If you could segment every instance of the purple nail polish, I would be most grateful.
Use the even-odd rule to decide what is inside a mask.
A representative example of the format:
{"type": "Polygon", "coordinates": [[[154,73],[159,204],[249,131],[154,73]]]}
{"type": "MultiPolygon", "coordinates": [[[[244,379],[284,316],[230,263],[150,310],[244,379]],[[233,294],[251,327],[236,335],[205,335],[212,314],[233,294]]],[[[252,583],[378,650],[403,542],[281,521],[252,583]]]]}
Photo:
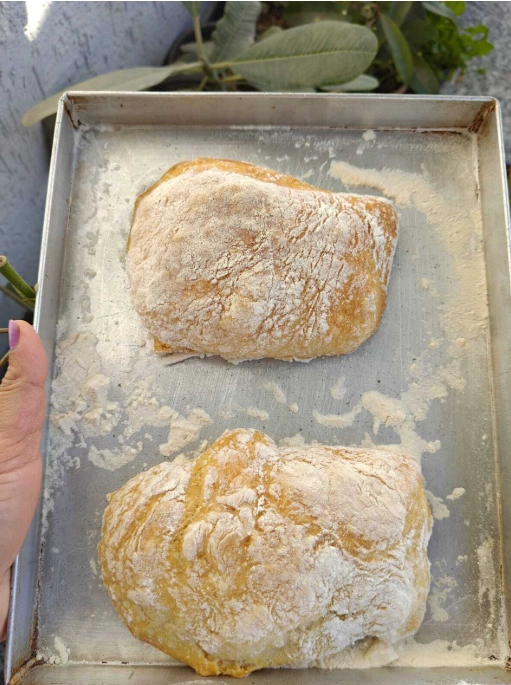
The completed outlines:
{"type": "Polygon", "coordinates": [[[19,342],[20,332],[18,324],[14,320],[10,320],[8,327],[8,335],[9,347],[11,351],[17,346],[19,342]]]}

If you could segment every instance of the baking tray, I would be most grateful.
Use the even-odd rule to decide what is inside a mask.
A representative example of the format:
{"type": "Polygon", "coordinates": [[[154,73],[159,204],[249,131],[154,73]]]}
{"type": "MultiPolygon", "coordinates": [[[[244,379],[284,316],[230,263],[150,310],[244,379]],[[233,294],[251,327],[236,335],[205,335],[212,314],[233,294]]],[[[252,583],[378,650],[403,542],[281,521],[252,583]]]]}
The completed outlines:
{"type": "Polygon", "coordinates": [[[507,672],[510,552],[511,310],[508,209],[499,104],[490,98],[274,94],[71,93],[63,97],[58,111],[43,240],[35,323],[51,360],[48,390],[52,405],[42,445],[46,464],[44,497],[14,570],[6,666],[8,682],[70,684],[102,683],[167,684],[205,682],[189,669],[132,637],[113,610],[98,574],[96,552],[105,497],[135,473],[164,459],[159,448],[169,454],[169,424],[157,423],[158,407],[168,406],[189,419],[198,406],[212,418],[182,449],[192,451],[230,427],[259,427],[279,442],[291,438],[335,444],[401,444],[420,458],[436,520],[429,549],[433,579],[428,612],[416,640],[402,647],[397,667],[357,671],[271,670],[250,674],[247,683],[487,683],[511,682],[507,672]],[[150,342],[129,302],[124,261],[133,200],[175,162],[199,156],[239,159],[295,175],[318,187],[381,194],[394,198],[400,213],[401,232],[383,320],[377,333],[357,351],[346,357],[314,360],[307,364],[262,360],[234,366],[216,358],[191,360],[169,367],[152,354],[150,342]]]}

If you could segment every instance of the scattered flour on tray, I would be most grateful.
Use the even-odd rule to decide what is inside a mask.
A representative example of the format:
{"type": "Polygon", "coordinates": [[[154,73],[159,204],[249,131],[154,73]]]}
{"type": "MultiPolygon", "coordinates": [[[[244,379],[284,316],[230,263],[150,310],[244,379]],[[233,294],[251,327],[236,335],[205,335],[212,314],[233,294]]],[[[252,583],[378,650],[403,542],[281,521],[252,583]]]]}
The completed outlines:
{"type": "Polygon", "coordinates": [[[168,457],[183,449],[185,446],[198,440],[202,428],[206,425],[213,423],[211,418],[203,409],[197,408],[188,412],[188,416],[186,418],[177,412],[171,417],[169,433],[167,442],[159,446],[159,451],[163,456],[168,457]]]}
{"type": "MultiPolygon", "coordinates": [[[[462,371],[462,360],[470,346],[470,340],[485,333],[487,324],[485,271],[482,253],[482,226],[480,212],[460,205],[456,198],[438,191],[426,174],[409,173],[394,169],[362,169],[344,162],[331,161],[329,174],[351,188],[361,186],[377,189],[396,202],[398,209],[414,208],[423,213],[434,236],[446,251],[456,286],[447,301],[438,306],[439,320],[448,354],[448,362],[439,367],[431,363],[429,356],[432,348],[428,347],[409,368],[409,385],[399,398],[388,397],[376,391],[363,394],[358,404],[337,422],[334,415],[326,417],[317,413],[322,424],[338,428],[349,426],[350,417],[363,409],[374,415],[373,431],[376,436],[380,426],[392,427],[400,439],[399,447],[411,453],[419,460],[424,453],[434,453],[441,447],[440,440],[426,441],[419,435],[416,423],[426,418],[431,404],[434,400],[444,400],[451,390],[462,391],[466,384],[462,371]]],[[[424,278],[421,285],[434,295],[433,283],[424,278]]]]}
{"type": "Polygon", "coordinates": [[[457,488],[454,488],[451,494],[446,496],[447,501],[448,500],[456,500],[463,496],[466,492],[464,488],[460,487],[455,487],[457,488]]]}
{"type": "Polygon", "coordinates": [[[450,511],[444,503],[442,498],[436,496],[428,490],[426,490],[426,495],[427,499],[432,511],[433,517],[437,520],[441,520],[450,517],[450,511]]]}
{"type": "MultiPolygon", "coordinates": [[[[112,400],[111,380],[101,372],[101,363],[97,349],[98,339],[92,332],[86,331],[66,337],[56,347],[56,375],[52,385],[50,404],[49,444],[43,506],[43,534],[47,531],[48,517],[54,506],[54,492],[62,484],[65,471],[70,468],[80,468],[80,459],[72,454],[72,449],[78,447],[87,448],[88,460],[96,467],[111,471],[119,469],[131,462],[143,451],[143,441],[130,442],[134,436],[148,427],[170,427],[167,441],[159,446],[160,455],[169,457],[199,439],[201,429],[213,420],[200,408],[190,409],[185,417],[171,407],[160,404],[154,395],[155,378],[148,376],[135,383],[125,401],[126,421],[121,424],[122,409],[119,402],[112,400]],[[119,432],[118,439],[119,447],[102,448],[92,440],[111,435],[116,428],[119,432]]],[[[65,321],[61,324],[60,332],[66,329],[65,321]]]]}
{"type": "Polygon", "coordinates": [[[65,644],[61,638],[55,635],[53,643],[56,654],[50,648],[44,648],[37,652],[36,658],[45,662],[51,665],[65,665],[69,662],[70,650],[65,644]]]}
{"type": "Polygon", "coordinates": [[[269,413],[265,410],[258,408],[254,406],[251,406],[246,409],[246,415],[250,417],[256,418],[262,421],[269,420],[269,413]]]}
{"type": "Polygon", "coordinates": [[[456,667],[460,668],[464,667],[468,668],[487,665],[498,666],[503,666],[503,661],[480,657],[484,648],[482,644],[475,644],[463,646],[458,645],[456,641],[451,642],[444,640],[435,640],[429,643],[420,643],[412,638],[405,641],[396,647],[398,659],[390,666],[395,667],[436,668],[441,664],[443,668],[456,667]]]}
{"type": "Polygon", "coordinates": [[[126,446],[116,450],[104,449],[99,450],[93,445],[89,448],[88,458],[94,465],[105,470],[114,471],[131,462],[135,459],[142,449],[142,443],[138,443],[137,448],[126,446]]]}
{"type": "Polygon", "coordinates": [[[436,622],[444,622],[449,620],[449,615],[444,605],[450,593],[457,585],[456,579],[449,575],[443,575],[434,579],[432,588],[428,597],[428,605],[431,615],[432,620],[436,622]]]}
{"type": "Polygon", "coordinates": [[[330,389],[330,393],[333,399],[338,400],[342,400],[346,393],[346,384],[345,386],[346,381],[345,377],[341,374],[338,378],[334,384],[330,389]]]}
{"type": "Polygon", "coordinates": [[[376,134],[374,130],[368,129],[362,135],[362,137],[364,141],[369,142],[374,141],[376,138],[376,134]]]}
{"type": "Polygon", "coordinates": [[[315,421],[320,425],[332,428],[347,428],[353,424],[358,414],[363,410],[359,403],[349,412],[337,415],[335,414],[329,414],[325,415],[313,410],[313,416],[315,421]]]}
{"type": "Polygon", "coordinates": [[[286,403],[287,399],[285,394],[281,387],[274,381],[270,381],[263,385],[264,389],[272,393],[274,399],[277,403],[284,404],[286,403]]]}

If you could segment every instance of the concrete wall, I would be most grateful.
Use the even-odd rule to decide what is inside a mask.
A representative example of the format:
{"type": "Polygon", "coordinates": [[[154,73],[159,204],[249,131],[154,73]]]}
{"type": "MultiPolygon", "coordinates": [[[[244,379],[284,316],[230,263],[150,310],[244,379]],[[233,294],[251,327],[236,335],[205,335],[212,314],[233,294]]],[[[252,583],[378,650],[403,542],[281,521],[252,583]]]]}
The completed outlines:
{"type": "MultiPolygon", "coordinates": [[[[28,0],[24,2],[0,2],[0,254],[6,254],[15,266],[29,282],[34,283],[37,275],[41,229],[44,211],[49,153],[41,123],[28,130],[21,125],[21,116],[36,102],[66,87],[96,75],[124,67],[161,64],[173,40],[182,29],[192,23],[180,2],[54,2],[50,0],[28,0]]],[[[13,316],[20,316],[22,310],[0,292],[0,326],[13,316]]],[[[6,341],[0,340],[0,350],[6,341]]]]}

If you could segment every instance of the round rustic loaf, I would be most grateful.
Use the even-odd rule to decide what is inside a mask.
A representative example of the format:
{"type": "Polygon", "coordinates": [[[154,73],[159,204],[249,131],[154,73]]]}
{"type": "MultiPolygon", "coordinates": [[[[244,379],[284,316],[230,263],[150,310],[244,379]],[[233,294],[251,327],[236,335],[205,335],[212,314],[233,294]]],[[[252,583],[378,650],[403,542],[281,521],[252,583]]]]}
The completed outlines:
{"type": "Polygon", "coordinates": [[[219,355],[231,361],[269,357],[289,360],[350,353],[376,331],[385,305],[388,280],[397,239],[397,216],[392,203],[382,198],[328,192],[303,183],[298,179],[242,162],[212,159],[200,159],[175,165],[159,181],[137,199],[130,235],[127,264],[133,305],[155,340],[155,351],[174,354],[177,361],[187,355],[219,355]]]}
{"type": "Polygon", "coordinates": [[[195,461],[180,457],[135,476],[111,497],[104,516],[99,556],[103,578],[115,607],[134,636],[187,663],[202,675],[223,674],[241,677],[259,668],[285,665],[331,667],[342,663],[342,654],[387,645],[416,632],[423,618],[429,585],[427,550],[432,524],[418,465],[407,455],[384,450],[332,447],[319,445],[279,448],[262,432],[241,429],[226,433],[195,461]]]}

